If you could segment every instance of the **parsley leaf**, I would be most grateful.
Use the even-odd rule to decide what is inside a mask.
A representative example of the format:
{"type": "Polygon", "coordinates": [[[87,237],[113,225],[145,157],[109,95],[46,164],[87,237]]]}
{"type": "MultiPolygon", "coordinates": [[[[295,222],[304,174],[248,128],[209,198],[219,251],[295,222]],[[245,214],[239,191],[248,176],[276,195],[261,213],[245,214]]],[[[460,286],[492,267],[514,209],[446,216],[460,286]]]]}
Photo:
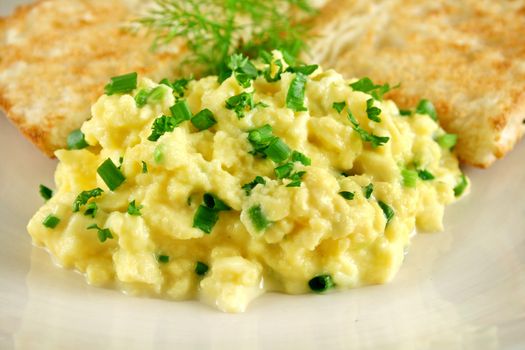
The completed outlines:
{"type": "Polygon", "coordinates": [[[421,114],[425,114],[431,117],[434,121],[438,121],[438,118],[436,110],[432,102],[426,99],[422,99],[418,104],[416,108],[416,113],[421,114]]]}
{"type": "Polygon", "coordinates": [[[242,92],[244,93],[230,97],[226,101],[226,108],[234,111],[239,119],[243,118],[247,112],[254,108],[255,106],[253,98],[253,93],[242,92]]]}
{"type": "Polygon", "coordinates": [[[375,122],[381,122],[381,120],[379,117],[379,116],[381,113],[382,112],[380,108],[373,106],[374,100],[375,99],[369,99],[366,101],[367,105],[367,109],[366,111],[368,119],[369,119],[375,122]]]}
{"type": "Polygon", "coordinates": [[[82,206],[86,204],[91,198],[95,198],[99,196],[104,192],[101,188],[96,188],[88,191],[83,191],[78,195],[73,203],[73,212],[78,212],[82,206]]]}
{"type": "Polygon", "coordinates": [[[104,242],[108,239],[113,239],[113,236],[111,232],[108,228],[103,228],[105,229],[100,228],[97,224],[93,224],[89,226],[88,225],[87,229],[96,229],[99,241],[103,243],[104,242]]]}
{"type": "Polygon", "coordinates": [[[367,77],[365,77],[351,84],[350,85],[354,91],[359,91],[370,94],[374,99],[378,100],[382,100],[384,95],[393,89],[399,87],[399,85],[392,87],[388,84],[382,85],[378,85],[374,84],[372,80],[367,77]]]}
{"type": "Polygon", "coordinates": [[[142,205],[138,205],[137,207],[135,200],[134,200],[130,202],[127,209],[127,213],[133,216],[140,216],[143,214],[139,211],[144,207],[142,205]]]}
{"type": "Polygon", "coordinates": [[[162,116],[155,119],[152,126],[152,131],[148,139],[150,141],[156,141],[163,135],[167,132],[172,132],[178,124],[175,118],[171,116],[162,115],[162,116]]]}
{"type": "Polygon", "coordinates": [[[349,109],[348,112],[348,117],[352,125],[354,130],[358,133],[363,141],[371,143],[372,147],[375,148],[384,144],[389,141],[390,138],[385,136],[385,137],[378,136],[370,133],[362,128],[361,128],[359,124],[349,109]]]}
{"type": "Polygon", "coordinates": [[[334,102],[332,106],[338,113],[341,113],[342,111],[346,106],[346,102],[344,101],[340,102],[334,102]]]}

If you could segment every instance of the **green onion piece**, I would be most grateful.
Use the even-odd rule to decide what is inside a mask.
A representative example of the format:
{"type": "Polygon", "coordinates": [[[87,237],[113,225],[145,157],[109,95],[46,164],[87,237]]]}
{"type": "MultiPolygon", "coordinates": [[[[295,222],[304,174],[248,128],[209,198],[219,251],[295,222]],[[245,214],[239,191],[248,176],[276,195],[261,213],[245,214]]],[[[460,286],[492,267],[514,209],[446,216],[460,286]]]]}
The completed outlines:
{"type": "Polygon", "coordinates": [[[164,155],[163,150],[163,146],[164,145],[160,144],[155,147],[153,157],[156,164],[160,163],[163,159],[164,155]]]}
{"type": "Polygon", "coordinates": [[[85,191],[83,191],[78,195],[73,203],[73,212],[78,212],[82,206],[86,204],[91,198],[95,198],[99,196],[104,192],[101,188],[96,188],[91,190],[85,191]]]}
{"type": "Polygon", "coordinates": [[[366,101],[367,105],[367,109],[366,111],[368,119],[369,119],[375,122],[381,122],[381,120],[379,117],[379,116],[381,113],[381,109],[378,108],[374,106],[373,107],[374,99],[369,99],[366,101]]]}
{"type": "Polygon", "coordinates": [[[311,164],[311,159],[302,153],[297,151],[293,151],[291,156],[291,160],[294,162],[299,162],[303,164],[305,166],[310,166],[311,164]]]}
{"type": "Polygon", "coordinates": [[[229,206],[217,196],[211,193],[205,193],[203,197],[204,204],[210,209],[217,211],[227,211],[231,210],[231,207],[229,206]]]}
{"type": "Polygon", "coordinates": [[[218,212],[204,205],[200,205],[197,210],[194,216],[193,221],[193,227],[202,230],[205,234],[210,234],[219,217],[218,212]]]}
{"type": "Polygon", "coordinates": [[[455,197],[457,197],[461,196],[467,187],[468,185],[468,181],[465,175],[463,174],[462,173],[459,183],[453,188],[455,197]]]}
{"type": "Polygon", "coordinates": [[[346,106],[346,102],[344,101],[340,102],[334,102],[332,106],[332,108],[336,110],[339,113],[341,113],[346,106]]]}
{"type": "Polygon", "coordinates": [[[59,224],[60,220],[59,218],[51,214],[49,214],[42,222],[45,227],[53,229],[59,224]]]}
{"type": "Polygon", "coordinates": [[[259,128],[249,131],[248,136],[248,140],[254,149],[253,153],[260,153],[264,155],[263,151],[267,148],[270,143],[274,138],[272,134],[272,127],[267,124],[259,128]]]}
{"type": "Polygon", "coordinates": [[[387,220],[387,224],[390,222],[394,215],[394,210],[388,205],[381,201],[378,201],[378,204],[382,210],[387,220]]]}
{"type": "Polygon", "coordinates": [[[280,138],[275,137],[272,140],[264,151],[264,154],[269,158],[276,163],[282,162],[288,159],[291,153],[290,149],[280,138]]]}
{"type": "Polygon", "coordinates": [[[245,192],[246,195],[249,196],[251,195],[251,191],[259,184],[265,185],[266,183],[265,179],[264,178],[260,176],[256,176],[254,180],[246,184],[241,187],[245,192]]]}
{"type": "Polygon", "coordinates": [[[156,141],[163,135],[167,132],[173,132],[174,128],[178,126],[178,124],[175,118],[163,115],[155,119],[152,125],[152,132],[148,138],[149,141],[156,141]]]}
{"type": "Polygon", "coordinates": [[[148,173],[148,167],[146,162],[144,161],[142,161],[142,173],[148,173]]]}
{"type": "Polygon", "coordinates": [[[423,180],[423,181],[427,181],[434,180],[435,178],[435,176],[433,174],[426,170],[419,170],[418,173],[419,178],[423,180]]]}
{"type": "Polygon", "coordinates": [[[364,187],[363,190],[365,198],[368,199],[370,198],[373,192],[374,188],[373,183],[370,183],[370,184],[364,187]]]}
{"type": "Polygon", "coordinates": [[[90,216],[94,219],[98,210],[98,206],[96,202],[91,202],[86,205],[86,209],[84,213],[85,216],[90,216]]]}
{"type": "Polygon", "coordinates": [[[98,167],[97,172],[102,179],[111,191],[113,191],[119,187],[125,180],[125,178],[121,171],[119,170],[110,158],[108,158],[98,167]]]}
{"type": "Polygon", "coordinates": [[[362,128],[357,121],[350,110],[348,110],[348,118],[353,126],[353,130],[357,132],[363,141],[371,143],[372,147],[376,148],[384,144],[389,141],[389,137],[383,137],[371,134],[362,128]]]}
{"type": "Polygon", "coordinates": [[[199,131],[205,130],[216,124],[217,122],[212,112],[208,109],[203,109],[203,110],[199,112],[192,118],[191,117],[191,122],[199,131]]]}
{"type": "Polygon", "coordinates": [[[275,174],[278,179],[288,178],[291,174],[293,170],[294,166],[295,165],[291,162],[284,164],[275,168],[274,170],[275,174]]]}
{"type": "Polygon", "coordinates": [[[412,111],[410,110],[400,109],[399,112],[400,116],[407,117],[411,116],[412,115],[412,111]]]}
{"type": "Polygon", "coordinates": [[[447,149],[451,149],[456,145],[458,137],[456,134],[443,134],[436,139],[436,141],[442,148],[447,149]]]}
{"type": "Polygon", "coordinates": [[[47,201],[52,198],[53,194],[53,191],[49,188],[41,184],[39,186],[39,192],[42,198],[46,201],[47,201]]]}
{"type": "Polygon", "coordinates": [[[311,290],[318,293],[324,292],[329,289],[335,287],[335,283],[334,283],[332,278],[330,275],[324,274],[326,275],[320,275],[316,276],[309,280],[308,284],[311,290]]]}
{"type": "Polygon", "coordinates": [[[430,101],[426,99],[421,99],[423,100],[420,100],[416,108],[416,113],[421,114],[425,114],[429,116],[435,121],[439,120],[438,119],[437,113],[435,108],[431,101],[430,101]]]}
{"type": "Polygon", "coordinates": [[[174,124],[177,125],[192,118],[192,114],[188,104],[186,100],[179,100],[179,101],[174,104],[174,105],[170,107],[171,114],[174,119],[174,124]]]}
{"type": "Polygon", "coordinates": [[[346,191],[343,191],[339,192],[339,195],[343,197],[344,199],[349,200],[353,200],[355,195],[353,192],[346,191]]]}
{"type": "Polygon", "coordinates": [[[110,83],[106,85],[104,89],[106,95],[112,95],[118,93],[128,93],[137,88],[137,72],[127,74],[123,75],[114,77],[112,77],[110,83]]]}
{"type": "Polygon", "coordinates": [[[75,129],[77,130],[74,130],[68,135],[67,140],[67,149],[72,150],[77,150],[85,148],[89,146],[89,145],[85,140],[85,136],[80,129],[75,129]]]}
{"type": "Polygon", "coordinates": [[[161,86],[163,85],[159,85],[149,92],[147,101],[159,102],[163,97],[164,95],[166,90],[161,86]]]}
{"type": "Polygon", "coordinates": [[[135,102],[137,107],[140,108],[144,107],[147,103],[149,94],[145,89],[141,89],[135,96],[135,102]]]}
{"type": "Polygon", "coordinates": [[[105,229],[100,228],[97,224],[93,224],[89,226],[88,225],[87,229],[96,229],[99,241],[103,243],[104,242],[108,239],[113,239],[113,236],[111,232],[108,228],[103,228],[105,229]]]}
{"type": "Polygon", "coordinates": [[[143,214],[139,211],[144,207],[142,205],[138,205],[137,207],[135,200],[134,200],[130,202],[127,209],[127,213],[130,215],[135,216],[140,216],[143,214]]]}
{"type": "Polygon", "coordinates": [[[169,262],[170,261],[170,257],[166,255],[158,255],[157,259],[159,263],[165,264],[169,262]]]}
{"type": "Polygon", "coordinates": [[[262,211],[262,209],[260,205],[255,205],[248,209],[248,215],[255,229],[260,232],[261,231],[265,230],[270,224],[270,223],[262,211]]]}
{"type": "Polygon", "coordinates": [[[302,65],[300,66],[292,66],[288,67],[287,71],[289,72],[296,73],[300,73],[306,76],[308,76],[310,75],[317,70],[319,66],[317,65],[302,65]]]}
{"type": "Polygon", "coordinates": [[[304,106],[305,92],[307,81],[307,76],[301,73],[297,73],[291,83],[286,97],[286,106],[294,111],[298,112],[303,111],[307,111],[307,108],[304,106]]]}
{"type": "Polygon", "coordinates": [[[401,173],[403,180],[403,185],[406,187],[412,188],[416,186],[418,175],[418,174],[415,170],[402,169],[401,173]]]}
{"type": "Polygon", "coordinates": [[[196,274],[200,276],[204,276],[208,271],[209,269],[208,265],[202,262],[198,261],[197,262],[194,270],[196,274]]]}
{"type": "Polygon", "coordinates": [[[292,181],[285,186],[287,187],[300,187],[302,182],[302,178],[306,173],[306,171],[299,171],[288,177],[292,181]]]}
{"type": "Polygon", "coordinates": [[[255,106],[252,93],[243,92],[243,93],[231,97],[226,100],[226,108],[234,111],[239,119],[244,117],[246,112],[250,111],[255,106]]]}

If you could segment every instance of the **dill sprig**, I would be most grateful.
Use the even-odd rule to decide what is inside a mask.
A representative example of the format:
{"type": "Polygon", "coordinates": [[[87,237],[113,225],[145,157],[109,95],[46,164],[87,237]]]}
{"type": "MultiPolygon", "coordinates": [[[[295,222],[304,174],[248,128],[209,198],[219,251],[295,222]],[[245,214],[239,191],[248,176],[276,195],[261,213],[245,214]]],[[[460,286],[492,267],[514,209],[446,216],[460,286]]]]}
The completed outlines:
{"type": "Polygon", "coordinates": [[[176,38],[182,38],[186,40],[189,52],[185,62],[200,65],[204,72],[210,74],[217,74],[228,57],[235,53],[242,53],[247,56],[253,58],[257,57],[261,51],[269,51],[275,49],[283,51],[285,58],[292,62],[305,47],[304,39],[307,31],[306,27],[297,21],[299,17],[311,14],[313,11],[307,0],[155,0],[155,5],[146,16],[137,21],[155,34],[153,48],[166,45],[176,38]]]}

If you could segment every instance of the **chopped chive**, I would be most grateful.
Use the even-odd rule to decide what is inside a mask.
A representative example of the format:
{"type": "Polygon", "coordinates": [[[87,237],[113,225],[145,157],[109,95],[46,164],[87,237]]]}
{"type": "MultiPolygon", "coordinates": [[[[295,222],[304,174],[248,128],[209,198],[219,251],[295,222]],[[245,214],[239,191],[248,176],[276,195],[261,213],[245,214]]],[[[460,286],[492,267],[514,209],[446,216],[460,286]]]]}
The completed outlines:
{"type": "Polygon", "coordinates": [[[150,91],[148,95],[148,99],[146,100],[156,102],[160,101],[163,97],[166,90],[162,86],[161,84],[150,91]]]}
{"type": "Polygon", "coordinates": [[[203,262],[197,261],[194,270],[196,274],[200,276],[204,276],[208,271],[209,270],[209,266],[203,262]]]}
{"type": "Polygon", "coordinates": [[[286,97],[286,106],[294,111],[298,112],[303,111],[307,111],[307,108],[304,106],[305,92],[307,81],[307,76],[301,73],[297,73],[291,83],[286,97]]]}
{"type": "Polygon", "coordinates": [[[231,207],[229,206],[217,196],[211,193],[205,193],[203,197],[203,201],[206,206],[210,209],[217,211],[227,211],[231,210],[231,207]]]}
{"type": "Polygon", "coordinates": [[[342,102],[335,102],[332,104],[332,108],[336,110],[339,113],[341,113],[346,106],[346,102],[344,101],[340,101],[342,102]]]}
{"type": "Polygon", "coordinates": [[[419,178],[423,180],[423,181],[427,181],[434,180],[435,178],[435,176],[431,173],[429,171],[422,169],[424,170],[419,170],[418,173],[419,178]]]}
{"type": "Polygon", "coordinates": [[[162,162],[164,155],[163,150],[163,146],[164,145],[160,144],[155,147],[153,156],[155,163],[160,164],[158,163],[162,162]]]}
{"type": "Polygon", "coordinates": [[[260,176],[256,176],[254,180],[246,184],[241,187],[245,192],[246,195],[249,196],[251,195],[251,191],[259,184],[263,184],[262,185],[266,184],[266,182],[264,178],[260,176]]]}
{"type": "Polygon", "coordinates": [[[77,150],[85,148],[89,146],[85,139],[85,136],[80,129],[75,129],[77,130],[74,130],[70,133],[69,134],[67,138],[67,149],[72,150],[77,150]]]}
{"type": "Polygon", "coordinates": [[[95,198],[101,195],[104,191],[100,188],[96,188],[91,190],[85,191],[83,191],[78,195],[73,203],[73,212],[78,212],[82,206],[86,204],[91,198],[95,198]]]}
{"type": "Polygon", "coordinates": [[[199,131],[205,130],[216,124],[217,122],[212,112],[208,109],[203,109],[194,116],[191,118],[191,122],[199,131]]]}
{"type": "Polygon", "coordinates": [[[412,188],[416,186],[418,175],[417,171],[406,169],[402,169],[401,173],[403,181],[403,185],[406,187],[412,188]]]}
{"type": "Polygon", "coordinates": [[[174,105],[170,107],[171,114],[174,119],[175,125],[177,125],[192,118],[192,114],[188,104],[186,100],[179,100],[179,101],[174,104],[174,105]]]}
{"type": "Polygon", "coordinates": [[[158,255],[157,259],[159,263],[165,264],[169,262],[170,261],[170,257],[167,255],[158,255]]]}
{"type": "Polygon", "coordinates": [[[60,220],[59,218],[51,214],[49,214],[42,222],[45,227],[53,229],[59,224],[60,220]]]}
{"type": "Polygon", "coordinates": [[[110,79],[110,83],[107,84],[104,89],[106,95],[112,95],[118,93],[126,93],[130,92],[136,88],[137,84],[137,72],[131,73],[119,76],[113,77],[110,79]]]}
{"type": "Polygon", "coordinates": [[[125,180],[125,178],[121,171],[119,170],[110,158],[108,158],[98,167],[97,172],[102,179],[111,191],[113,191],[119,187],[125,180]]]}
{"type": "Polygon", "coordinates": [[[436,141],[442,148],[447,149],[451,149],[456,145],[458,137],[456,134],[443,134],[436,139],[436,141]]]}
{"type": "Polygon", "coordinates": [[[332,278],[330,275],[324,274],[326,275],[320,275],[316,276],[309,280],[308,284],[311,290],[315,292],[320,293],[332,288],[335,287],[335,283],[334,283],[332,278]]]}
{"type": "Polygon", "coordinates": [[[53,191],[49,188],[41,184],[39,186],[39,192],[42,198],[46,201],[47,201],[52,198],[53,194],[53,191]]]}
{"type": "Polygon", "coordinates": [[[142,161],[142,173],[148,173],[148,167],[146,162],[144,161],[142,161]]]}
{"type": "Polygon", "coordinates": [[[93,224],[89,226],[88,225],[87,229],[96,229],[98,238],[101,243],[105,242],[108,239],[113,239],[113,236],[111,232],[108,228],[103,228],[105,229],[100,228],[97,224],[93,224]]]}
{"type": "Polygon", "coordinates": [[[200,205],[197,210],[194,216],[193,221],[193,227],[202,230],[205,234],[210,234],[219,217],[218,212],[210,208],[205,205],[200,205]]]}
{"type": "Polygon", "coordinates": [[[381,120],[379,117],[379,116],[381,113],[381,109],[378,108],[374,106],[373,107],[374,99],[371,98],[366,101],[367,105],[367,107],[366,111],[368,119],[369,119],[375,122],[381,122],[381,120]]]}
{"type": "Polygon", "coordinates": [[[300,66],[292,66],[288,67],[287,71],[289,72],[296,73],[300,73],[306,76],[308,76],[310,75],[317,70],[319,66],[317,65],[302,65],[300,66]]]}
{"type": "Polygon", "coordinates": [[[453,188],[455,197],[457,197],[461,196],[467,187],[468,185],[468,181],[465,175],[463,174],[462,173],[459,183],[453,188]]]}
{"type": "Polygon", "coordinates": [[[373,183],[370,183],[370,184],[364,187],[363,190],[365,198],[369,199],[371,196],[373,192],[374,188],[373,183]]]}
{"type": "Polygon", "coordinates": [[[291,151],[289,147],[279,138],[275,137],[272,140],[264,151],[264,154],[269,158],[276,163],[282,162],[289,158],[291,151]]]}
{"type": "Polygon", "coordinates": [[[266,229],[270,224],[270,223],[262,211],[262,209],[260,205],[255,205],[248,209],[248,215],[256,231],[262,231],[266,229]]]}
{"type": "Polygon", "coordinates": [[[390,222],[394,215],[394,211],[390,206],[385,203],[381,201],[378,201],[378,204],[382,210],[387,220],[387,224],[390,222]]]}
{"type": "Polygon", "coordinates": [[[267,124],[266,125],[248,132],[248,140],[254,149],[253,153],[257,154],[258,153],[264,155],[263,151],[267,148],[269,144],[274,138],[272,134],[272,127],[267,124]]]}
{"type": "Polygon", "coordinates": [[[136,206],[136,201],[134,200],[128,204],[127,212],[129,215],[136,216],[140,216],[143,214],[139,211],[144,207],[141,205],[136,206]]]}
{"type": "Polygon", "coordinates": [[[400,116],[407,117],[411,116],[412,115],[412,111],[410,110],[400,109],[399,112],[400,116]]]}
{"type": "Polygon", "coordinates": [[[311,159],[302,153],[294,150],[292,153],[291,158],[292,161],[295,162],[299,162],[303,164],[305,166],[310,166],[311,164],[311,159]]]}
{"type": "Polygon", "coordinates": [[[416,108],[416,113],[421,114],[425,114],[429,116],[435,121],[439,120],[438,119],[437,113],[435,108],[431,101],[430,101],[426,99],[421,99],[423,100],[420,100],[416,108]]]}
{"type": "Polygon", "coordinates": [[[285,186],[287,187],[300,187],[302,182],[302,178],[306,173],[306,171],[299,171],[288,177],[292,181],[285,186]]]}
{"type": "Polygon", "coordinates": [[[274,171],[277,178],[277,179],[281,179],[289,177],[292,172],[294,168],[294,164],[290,162],[285,164],[284,164],[275,168],[274,171]]]}
{"type": "Polygon", "coordinates": [[[343,191],[339,192],[339,195],[343,197],[344,199],[349,200],[353,200],[355,195],[353,192],[346,191],[343,191]]]}
{"type": "Polygon", "coordinates": [[[98,206],[96,202],[91,202],[86,205],[86,209],[84,213],[85,216],[90,216],[93,218],[95,217],[97,212],[98,212],[98,206]]]}
{"type": "Polygon", "coordinates": [[[242,92],[241,94],[237,95],[231,97],[226,100],[226,108],[234,111],[239,119],[243,118],[247,112],[254,108],[255,106],[253,98],[253,93],[242,92]]]}
{"type": "Polygon", "coordinates": [[[144,107],[147,103],[149,94],[148,93],[145,89],[141,89],[134,97],[135,101],[137,107],[140,108],[144,107]]]}

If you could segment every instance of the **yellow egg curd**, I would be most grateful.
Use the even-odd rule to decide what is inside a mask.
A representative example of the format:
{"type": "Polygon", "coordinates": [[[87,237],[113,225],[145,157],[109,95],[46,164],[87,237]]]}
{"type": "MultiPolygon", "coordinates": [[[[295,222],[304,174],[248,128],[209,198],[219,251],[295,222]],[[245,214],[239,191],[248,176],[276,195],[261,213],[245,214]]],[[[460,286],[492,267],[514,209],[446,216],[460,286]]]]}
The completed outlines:
{"type": "Polygon", "coordinates": [[[454,201],[468,185],[452,151],[455,138],[439,128],[431,103],[424,101],[413,111],[399,111],[393,102],[381,98],[388,86],[375,86],[369,79],[347,80],[333,70],[324,71],[316,66],[288,67],[278,52],[269,63],[255,66],[238,55],[223,79],[212,76],[198,80],[159,84],[143,78],[128,92],[102,95],[92,107],[92,116],[75,136],[85,137],[86,148],[57,151],[56,193],[33,217],[27,226],[35,244],[46,247],[60,265],[83,272],[88,282],[98,286],[113,286],[132,294],[156,296],[176,300],[197,298],[228,312],[242,312],[252,300],[267,290],[294,294],[344,289],[390,281],[399,269],[416,228],[425,231],[441,231],[444,206],[454,201]]]}

